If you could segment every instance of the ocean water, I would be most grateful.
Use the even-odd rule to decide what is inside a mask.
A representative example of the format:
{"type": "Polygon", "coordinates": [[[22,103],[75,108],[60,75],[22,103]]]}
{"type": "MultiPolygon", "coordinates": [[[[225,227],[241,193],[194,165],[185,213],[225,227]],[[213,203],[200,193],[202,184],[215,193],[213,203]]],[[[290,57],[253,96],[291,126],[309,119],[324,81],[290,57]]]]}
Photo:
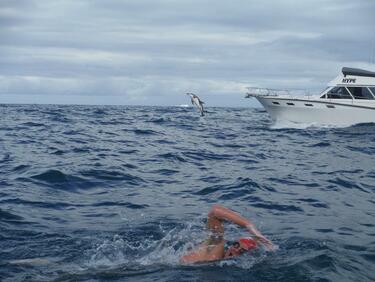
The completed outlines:
{"type": "MultiPolygon", "coordinates": [[[[291,128],[272,124],[266,112],[260,109],[211,108],[205,117],[200,117],[196,109],[176,107],[74,106],[38,105],[0,105],[0,281],[375,281],[375,124],[365,124],[344,128],[291,128]],[[274,253],[260,250],[233,260],[188,266],[179,265],[179,257],[190,247],[205,239],[206,233],[204,229],[206,215],[212,204],[220,204],[233,209],[250,219],[279,247],[274,253]]],[[[225,236],[231,240],[247,234],[242,229],[228,223],[225,236]]]]}

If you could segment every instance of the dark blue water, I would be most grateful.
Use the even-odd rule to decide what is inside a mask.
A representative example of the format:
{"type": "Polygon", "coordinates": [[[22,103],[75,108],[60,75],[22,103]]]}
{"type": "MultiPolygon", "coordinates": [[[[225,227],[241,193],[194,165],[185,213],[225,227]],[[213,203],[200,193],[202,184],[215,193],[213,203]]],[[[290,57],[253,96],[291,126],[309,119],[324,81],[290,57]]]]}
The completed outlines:
{"type": "MultiPolygon", "coordinates": [[[[194,108],[164,107],[146,107],[1,105],[0,110],[0,281],[373,281],[375,261],[375,124],[366,124],[343,128],[273,128],[266,112],[258,109],[211,108],[209,113],[202,119],[194,108]],[[254,221],[264,234],[273,240],[280,248],[273,254],[262,251],[227,262],[219,262],[193,266],[181,266],[178,261],[185,249],[205,239],[204,220],[211,205],[217,203],[232,208],[254,221]]],[[[226,238],[233,239],[247,233],[233,225],[227,225],[226,238]]]]}

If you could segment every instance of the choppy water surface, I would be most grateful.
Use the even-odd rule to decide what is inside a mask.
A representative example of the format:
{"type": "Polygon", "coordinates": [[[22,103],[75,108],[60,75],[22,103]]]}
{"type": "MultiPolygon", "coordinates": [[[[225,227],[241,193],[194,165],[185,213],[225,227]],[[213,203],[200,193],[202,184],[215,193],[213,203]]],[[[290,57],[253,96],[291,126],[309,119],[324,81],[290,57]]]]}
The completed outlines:
{"type": "MultiPolygon", "coordinates": [[[[309,128],[303,129],[273,128],[266,112],[256,109],[211,108],[203,119],[193,108],[163,107],[123,107],[4,105],[0,107],[0,280],[7,281],[231,281],[374,281],[375,243],[375,159],[375,124],[366,124],[343,128],[309,128]],[[265,235],[270,237],[280,248],[274,253],[259,252],[232,261],[191,266],[181,266],[178,262],[179,256],[190,246],[205,239],[204,220],[207,212],[214,202],[234,209],[254,221],[265,235]]],[[[230,224],[225,233],[230,240],[247,233],[230,224]]]]}

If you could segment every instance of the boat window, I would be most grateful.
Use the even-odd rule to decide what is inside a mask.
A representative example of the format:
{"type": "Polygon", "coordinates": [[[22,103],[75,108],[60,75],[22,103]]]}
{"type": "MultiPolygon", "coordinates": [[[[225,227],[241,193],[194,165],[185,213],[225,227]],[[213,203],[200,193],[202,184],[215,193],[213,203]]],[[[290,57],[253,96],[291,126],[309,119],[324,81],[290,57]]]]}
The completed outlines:
{"type": "Polygon", "coordinates": [[[352,98],[348,91],[345,87],[333,87],[327,94],[327,98],[334,99],[352,99],[352,98]]]}
{"type": "Polygon", "coordinates": [[[371,94],[368,88],[364,87],[348,87],[349,90],[356,100],[357,99],[374,99],[374,98],[371,94]]]}
{"type": "Polygon", "coordinates": [[[335,106],[333,105],[326,105],[327,108],[335,108],[335,106]]]}
{"type": "Polygon", "coordinates": [[[325,88],[321,93],[322,94],[320,98],[327,98],[326,95],[326,91],[330,88],[332,87],[329,86],[325,88]]]}
{"type": "Polygon", "coordinates": [[[375,96],[375,87],[369,87],[369,88],[374,96],[375,96]]]}
{"type": "Polygon", "coordinates": [[[313,107],[313,104],[307,104],[306,102],[305,106],[308,106],[313,107]]]}
{"type": "Polygon", "coordinates": [[[272,101],[272,103],[276,105],[280,105],[280,103],[275,101],[272,101]]]}
{"type": "Polygon", "coordinates": [[[288,102],[287,101],[287,105],[295,106],[294,105],[294,103],[288,102]]]}

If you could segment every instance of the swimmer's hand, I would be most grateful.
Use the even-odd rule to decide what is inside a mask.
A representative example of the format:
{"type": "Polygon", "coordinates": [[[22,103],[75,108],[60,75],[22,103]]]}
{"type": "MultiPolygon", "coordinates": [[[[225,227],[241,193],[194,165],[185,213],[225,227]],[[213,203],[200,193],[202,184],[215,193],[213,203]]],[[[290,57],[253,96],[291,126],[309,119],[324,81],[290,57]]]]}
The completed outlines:
{"type": "Polygon", "coordinates": [[[268,251],[275,251],[277,248],[271,241],[261,234],[261,232],[251,223],[250,223],[246,225],[246,227],[249,232],[249,233],[253,235],[255,240],[260,243],[264,245],[268,251]]]}
{"type": "Polygon", "coordinates": [[[261,243],[265,246],[268,251],[273,251],[277,250],[277,247],[269,240],[265,237],[264,236],[260,237],[256,236],[255,239],[256,241],[261,243]]]}

